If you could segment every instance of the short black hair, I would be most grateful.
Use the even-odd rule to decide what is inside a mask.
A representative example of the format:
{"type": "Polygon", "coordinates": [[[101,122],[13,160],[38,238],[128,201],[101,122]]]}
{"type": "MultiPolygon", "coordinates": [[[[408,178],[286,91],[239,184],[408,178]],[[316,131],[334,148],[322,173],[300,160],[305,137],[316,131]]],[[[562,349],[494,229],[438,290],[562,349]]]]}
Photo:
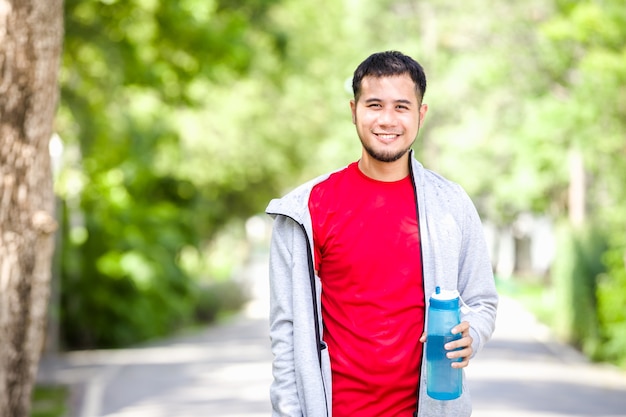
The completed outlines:
{"type": "Polygon", "coordinates": [[[363,78],[367,76],[380,77],[395,76],[408,74],[414,82],[420,98],[423,99],[426,89],[426,77],[422,66],[412,58],[397,51],[386,51],[384,52],[374,53],[364,60],[356,69],[353,76],[352,87],[355,101],[358,101],[361,91],[361,83],[363,78]]]}

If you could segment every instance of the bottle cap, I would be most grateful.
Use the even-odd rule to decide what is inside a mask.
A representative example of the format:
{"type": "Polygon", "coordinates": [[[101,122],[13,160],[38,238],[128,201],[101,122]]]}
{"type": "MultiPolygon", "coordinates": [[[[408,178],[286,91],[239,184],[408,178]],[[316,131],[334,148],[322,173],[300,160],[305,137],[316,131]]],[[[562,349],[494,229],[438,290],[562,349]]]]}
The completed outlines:
{"type": "Polygon", "coordinates": [[[431,296],[430,301],[430,305],[435,308],[442,309],[458,309],[460,296],[458,290],[442,290],[437,286],[435,292],[431,296]]]}

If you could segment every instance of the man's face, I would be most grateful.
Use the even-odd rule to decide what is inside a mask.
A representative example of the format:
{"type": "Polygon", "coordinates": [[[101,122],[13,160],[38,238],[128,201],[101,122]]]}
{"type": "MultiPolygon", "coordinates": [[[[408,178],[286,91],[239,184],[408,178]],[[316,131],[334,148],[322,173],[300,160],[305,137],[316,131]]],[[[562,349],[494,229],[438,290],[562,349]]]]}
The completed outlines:
{"type": "Polygon", "coordinates": [[[427,110],[427,105],[421,105],[421,98],[417,96],[415,84],[408,74],[398,76],[384,77],[363,77],[361,84],[361,94],[357,102],[351,101],[352,118],[365,152],[363,158],[370,157],[377,161],[384,162],[393,162],[402,158],[408,151],[415,140],[427,110]]]}

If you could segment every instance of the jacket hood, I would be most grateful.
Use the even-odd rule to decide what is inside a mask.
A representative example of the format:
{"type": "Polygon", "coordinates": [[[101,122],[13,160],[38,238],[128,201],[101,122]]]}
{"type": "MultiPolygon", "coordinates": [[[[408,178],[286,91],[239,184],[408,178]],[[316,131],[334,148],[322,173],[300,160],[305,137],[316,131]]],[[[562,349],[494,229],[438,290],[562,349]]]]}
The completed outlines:
{"type": "Polygon", "coordinates": [[[332,174],[324,174],[309,181],[299,186],[280,198],[272,199],[269,203],[266,209],[266,213],[273,217],[277,215],[283,215],[289,217],[302,224],[309,215],[308,212],[308,201],[312,188],[317,184],[328,178],[332,174]]]}

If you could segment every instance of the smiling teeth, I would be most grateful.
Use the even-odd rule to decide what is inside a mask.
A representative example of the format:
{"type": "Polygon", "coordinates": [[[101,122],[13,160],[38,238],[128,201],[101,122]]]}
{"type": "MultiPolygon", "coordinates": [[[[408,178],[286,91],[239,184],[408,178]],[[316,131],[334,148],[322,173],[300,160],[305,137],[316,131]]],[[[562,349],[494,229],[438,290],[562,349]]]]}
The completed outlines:
{"type": "Polygon", "coordinates": [[[378,137],[382,139],[390,140],[396,137],[398,135],[392,134],[378,134],[378,137]]]}

